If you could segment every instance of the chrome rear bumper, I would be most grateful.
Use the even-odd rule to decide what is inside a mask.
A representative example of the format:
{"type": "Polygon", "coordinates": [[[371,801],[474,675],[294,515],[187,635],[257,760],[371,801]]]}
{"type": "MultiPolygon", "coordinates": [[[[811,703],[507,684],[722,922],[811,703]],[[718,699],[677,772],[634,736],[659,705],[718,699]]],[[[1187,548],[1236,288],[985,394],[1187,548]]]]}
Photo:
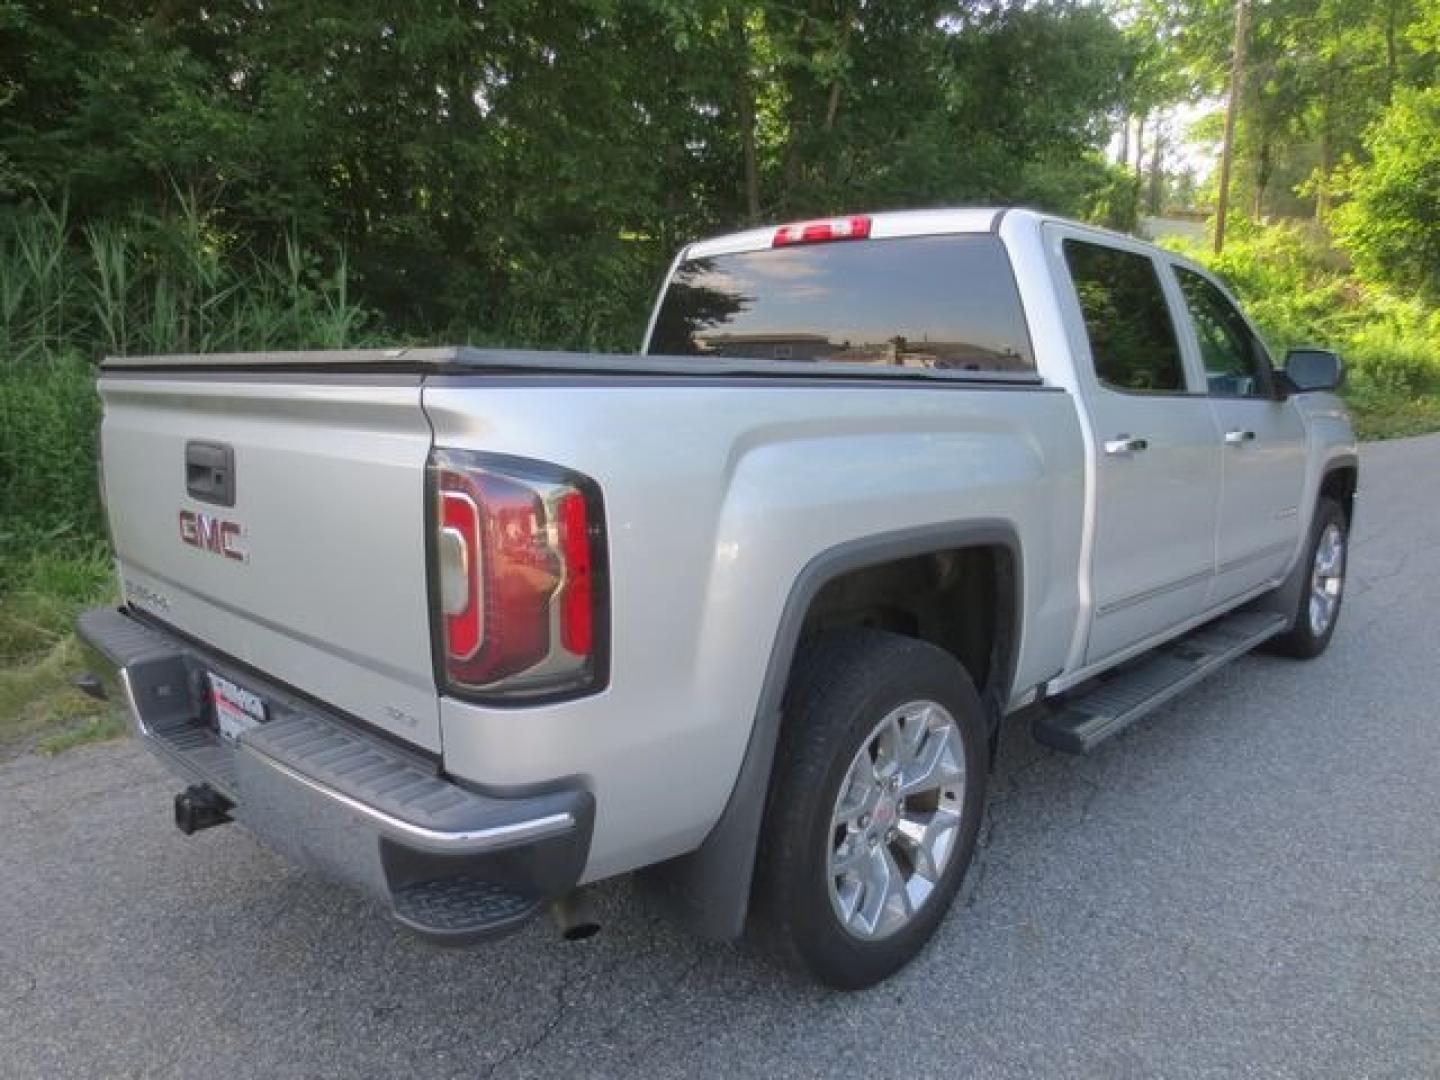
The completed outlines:
{"type": "Polygon", "coordinates": [[[399,746],[223,657],[120,609],[97,609],[80,616],[78,633],[98,659],[99,674],[124,698],[139,738],[181,776],[212,788],[234,806],[229,813],[277,851],[361,890],[384,904],[405,926],[434,939],[455,944],[498,935],[518,927],[546,903],[572,890],[584,867],[594,813],[593,795],[576,785],[515,797],[474,792],[446,778],[433,760],[399,746]],[[259,694],[268,705],[269,720],[232,741],[221,737],[214,726],[205,673],[215,672],[259,694]]]}

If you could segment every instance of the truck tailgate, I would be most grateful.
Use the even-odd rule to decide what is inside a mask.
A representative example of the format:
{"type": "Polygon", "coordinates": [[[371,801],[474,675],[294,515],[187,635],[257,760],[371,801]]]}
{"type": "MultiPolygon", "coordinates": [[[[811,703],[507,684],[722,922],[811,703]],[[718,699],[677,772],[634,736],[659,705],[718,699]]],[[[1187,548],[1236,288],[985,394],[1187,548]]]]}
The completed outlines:
{"type": "Polygon", "coordinates": [[[419,375],[266,376],[219,372],[141,374],[137,372],[102,376],[102,457],[107,508],[126,601],[170,626],[295,688],[427,750],[440,751],[438,704],[432,665],[426,562],[424,478],[431,433],[421,407],[419,375]]]}

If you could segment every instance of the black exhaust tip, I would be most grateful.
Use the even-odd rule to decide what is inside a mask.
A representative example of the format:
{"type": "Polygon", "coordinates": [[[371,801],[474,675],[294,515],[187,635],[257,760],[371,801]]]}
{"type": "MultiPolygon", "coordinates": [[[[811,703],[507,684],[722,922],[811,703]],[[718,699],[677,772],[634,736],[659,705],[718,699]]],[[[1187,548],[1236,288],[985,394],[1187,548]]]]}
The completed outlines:
{"type": "Polygon", "coordinates": [[[233,805],[230,801],[208,786],[203,784],[191,786],[174,797],[175,825],[187,836],[203,830],[226,824],[232,820],[229,812],[233,805]]]}
{"type": "Polygon", "coordinates": [[[592,937],[599,933],[601,926],[595,916],[587,894],[582,890],[577,890],[553,902],[552,911],[563,940],[573,942],[583,941],[592,937]]]}

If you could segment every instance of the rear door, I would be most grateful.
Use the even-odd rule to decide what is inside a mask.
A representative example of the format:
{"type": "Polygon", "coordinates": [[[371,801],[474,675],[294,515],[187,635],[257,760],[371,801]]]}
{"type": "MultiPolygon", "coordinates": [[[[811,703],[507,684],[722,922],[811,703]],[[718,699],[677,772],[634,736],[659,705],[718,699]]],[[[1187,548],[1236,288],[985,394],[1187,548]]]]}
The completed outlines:
{"type": "Polygon", "coordinates": [[[1205,374],[1206,388],[1222,439],[1222,490],[1217,539],[1217,573],[1212,600],[1219,604],[1282,576],[1297,549],[1303,524],[1299,506],[1305,474],[1305,430],[1294,402],[1275,399],[1272,365],[1268,352],[1237,307],[1214,281],[1196,269],[1175,263],[1170,268],[1181,293],[1192,333],[1188,334],[1205,374]]]}
{"type": "Polygon", "coordinates": [[[1186,363],[1157,259],[1148,248],[1083,230],[1057,228],[1060,258],[1071,284],[1068,296],[1081,387],[1093,428],[1096,497],[1091,582],[1094,612],[1085,661],[1095,663],[1196,616],[1204,607],[1212,584],[1220,483],[1219,440],[1211,407],[1193,367],[1186,363]]]}
{"type": "Polygon", "coordinates": [[[102,454],[107,508],[126,600],[138,609],[265,674],[425,749],[440,750],[438,704],[432,668],[425,550],[424,478],[431,437],[420,403],[420,376],[241,374],[220,370],[183,373],[113,372],[102,377],[102,454]]]}

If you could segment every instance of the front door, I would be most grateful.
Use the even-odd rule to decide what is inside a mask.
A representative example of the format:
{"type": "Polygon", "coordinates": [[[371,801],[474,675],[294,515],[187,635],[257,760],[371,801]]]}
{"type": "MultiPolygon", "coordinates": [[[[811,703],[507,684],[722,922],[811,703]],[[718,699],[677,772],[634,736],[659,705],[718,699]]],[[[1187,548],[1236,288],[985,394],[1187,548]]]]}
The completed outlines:
{"type": "Polygon", "coordinates": [[[1305,430],[1294,403],[1275,399],[1272,366],[1268,352],[1235,305],[1215,283],[1197,270],[1177,264],[1172,269],[1184,300],[1222,441],[1222,484],[1217,546],[1217,574],[1211,602],[1220,604],[1281,577],[1297,551],[1304,517],[1299,506],[1305,474],[1305,430]]]}
{"type": "Polygon", "coordinates": [[[1093,615],[1085,662],[1094,663],[1185,622],[1203,610],[1212,585],[1220,482],[1220,441],[1210,403],[1199,385],[1198,373],[1187,369],[1156,259],[1146,249],[1077,231],[1060,242],[1083,335],[1076,352],[1082,390],[1093,428],[1096,501],[1091,571],[1093,615]]]}

